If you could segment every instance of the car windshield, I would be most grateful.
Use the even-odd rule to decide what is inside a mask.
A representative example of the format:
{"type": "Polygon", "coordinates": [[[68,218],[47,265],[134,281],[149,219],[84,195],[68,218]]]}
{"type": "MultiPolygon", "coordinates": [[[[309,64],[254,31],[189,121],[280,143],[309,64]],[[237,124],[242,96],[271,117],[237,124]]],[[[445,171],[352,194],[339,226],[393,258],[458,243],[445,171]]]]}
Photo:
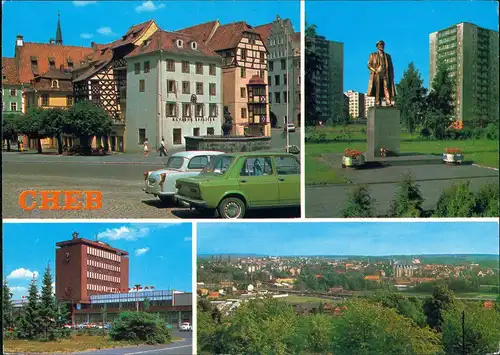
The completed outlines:
{"type": "Polygon", "coordinates": [[[234,158],[233,156],[225,155],[220,155],[213,158],[212,159],[209,164],[205,167],[201,173],[202,174],[214,173],[217,174],[224,175],[234,158]]]}
{"type": "Polygon", "coordinates": [[[166,168],[169,169],[174,169],[178,170],[182,167],[184,162],[184,158],[180,157],[170,157],[167,163],[166,168]]]}

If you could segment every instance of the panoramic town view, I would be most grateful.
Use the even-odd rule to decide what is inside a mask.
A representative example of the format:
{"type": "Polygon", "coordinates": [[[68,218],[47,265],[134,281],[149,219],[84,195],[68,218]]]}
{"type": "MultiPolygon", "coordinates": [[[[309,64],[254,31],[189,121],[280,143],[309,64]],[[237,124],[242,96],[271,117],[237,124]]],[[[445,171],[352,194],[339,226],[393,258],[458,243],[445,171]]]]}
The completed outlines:
{"type": "Polygon", "coordinates": [[[300,217],[300,10],[298,1],[285,1],[279,6],[272,2],[189,2],[189,16],[170,16],[186,12],[186,2],[117,2],[74,1],[70,2],[3,2],[2,63],[4,217],[16,218],[187,218],[300,217]],[[22,24],[14,18],[17,13],[27,14],[22,24]]]}
{"type": "Polygon", "coordinates": [[[246,224],[198,224],[197,293],[198,297],[197,328],[198,353],[295,354],[496,354],[500,351],[499,245],[498,222],[379,223],[259,223],[251,228],[246,224]]]}
{"type": "Polygon", "coordinates": [[[104,349],[112,348],[115,355],[136,353],[173,354],[192,354],[192,240],[191,224],[130,224],[93,223],[33,224],[5,223],[3,231],[3,265],[2,316],[4,353],[26,354],[35,353],[53,354],[58,353],[70,354],[109,355],[104,349]]]}
{"type": "Polygon", "coordinates": [[[499,59],[498,2],[436,2],[310,1],[306,5],[305,56],[305,127],[305,204],[306,217],[324,218],[403,217],[498,217],[498,181],[499,59]],[[343,14],[332,22],[325,13],[343,14]],[[373,13],[381,13],[384,17],[374,17],[373,13]]]}

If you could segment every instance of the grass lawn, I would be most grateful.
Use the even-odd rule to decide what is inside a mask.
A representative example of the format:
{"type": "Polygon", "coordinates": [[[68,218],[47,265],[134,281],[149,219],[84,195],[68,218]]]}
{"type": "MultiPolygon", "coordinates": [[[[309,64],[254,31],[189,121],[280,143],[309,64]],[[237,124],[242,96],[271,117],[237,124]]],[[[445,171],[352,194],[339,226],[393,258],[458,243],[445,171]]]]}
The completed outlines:
{"type": "MultiPolygon", "coordinates": [[[[345,182],[341,167],[333,168],[320,159],[321,155],[327,153],[343,153],[346,148],[365,151],[367,145],[366,141],[365,126],[357,125],[351,125],[343,132],[342,127],[335,127],[317,128],[316,132],[324,133],[329,142],[325,143],[306,143],[305,148],[305,177],[306,185],[330,184],[343,183],[345,182]]],[[[494,140],[488,140],[484,139],[476,140],[446,140],[442,141],[430,140],[423,140],[416,134],[411,134],[404,132],[401,135],[401,142],[400,147],[401,153],[408,153],[428,155],[442,155],[446,148],[457,148],[461,149],[465,156],[465,161],[471,161],[476,164],[495,168],[499,168],[498,147],[498,142],[494,140]]]]}
{"type": "MultiPolygon", "coordinates": [[[[71,339],[64,339],[59,341],[43,342],[27,340],[4,340],[5,351],[11,353],[63,353],[80,352],[90,350],[111,348],[135,345],[131,343],[114,341],[110,340],[108,336],[97,336],[83,335],[79,336],[73,335],[71,339]]],[[[177,337],[172,337],[172,341],[177,341],[182,339],[177,337]]]]}
{"type": "Polygon", "coordinates": [[[334,303],[339,303],[340,301],[329,299],[319,297],[301,296],[290,295],[287,297],[282,299],[284,300],[288,303],[295,304],[316,303],[331,303],[336,304],[334,303]]]}

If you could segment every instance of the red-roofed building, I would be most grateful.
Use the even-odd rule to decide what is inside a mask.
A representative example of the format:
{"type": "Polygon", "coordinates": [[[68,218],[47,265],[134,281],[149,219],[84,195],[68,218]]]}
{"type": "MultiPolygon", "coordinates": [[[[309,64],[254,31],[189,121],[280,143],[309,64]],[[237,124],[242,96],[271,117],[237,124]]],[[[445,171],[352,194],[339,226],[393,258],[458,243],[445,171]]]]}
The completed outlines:
{"type": "Polygon", "coordinates": [[[23,107],[22,92],[23,86],[20,82],[16,65],[15,58],[11,58],[3,57],[2,60],[2,110],[4,114],[13,113],[18,114],[22,112],[23,107]]]}
{"type": "Polygon", "coordinates": [[[179,32],[190,35],[206,45],[222,57],[222,71],[224,92],[223,101],[233,120],[232,134],[237,135],[247,134],[253,136],[270,136],[270,124],[268,100],[268,72],[267,68],[268,58],[268,53],[264,39],[254,28],[243,21],[222,25],[217,20],[179,30],[179,32]],[[252,85],[249,81],[255,76],[261,77],[264,84],[252,85]]]}

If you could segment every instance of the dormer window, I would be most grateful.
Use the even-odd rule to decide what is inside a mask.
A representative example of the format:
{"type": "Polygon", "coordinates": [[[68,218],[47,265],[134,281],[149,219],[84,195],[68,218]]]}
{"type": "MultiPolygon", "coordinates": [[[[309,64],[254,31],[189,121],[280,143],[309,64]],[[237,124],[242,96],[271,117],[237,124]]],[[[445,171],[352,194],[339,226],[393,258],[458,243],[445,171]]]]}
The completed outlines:
{"type": "Polygon", "coordinates": [[[59,88],[59,81],[57,80],[52,80],[51,87],[54,88],[59,88]]]}
{"type": "Polygon", "coordinates": [[[51,69],[55,69],[55,59],[52,57],[50,57],[48,58],[49,62],[49,68],[51,69]]]}
{"type": "Polygon", "coordinates": [[[69,68],[73,68],[73,62],[71,58],[67,58],[67,64],[69,68]]]}
{"type": "Polygon", "coordinates": [[[191,47],[193,50],[197,50],[198,47],[196,42],[191,42],[191,47]]]}
{"type": "Polygon", "coordinates": [[[38,71],[38,64],[37,57],[35,56],[31,56],[30,59],[31,63],[31,67],[34,72],[37,73],[38,71]]]}
{"type": "Polygon", "coordinates": [[[178,48],[182,48],[183,46],[183,40],[178,39],[176,42],[178,48]]]}

